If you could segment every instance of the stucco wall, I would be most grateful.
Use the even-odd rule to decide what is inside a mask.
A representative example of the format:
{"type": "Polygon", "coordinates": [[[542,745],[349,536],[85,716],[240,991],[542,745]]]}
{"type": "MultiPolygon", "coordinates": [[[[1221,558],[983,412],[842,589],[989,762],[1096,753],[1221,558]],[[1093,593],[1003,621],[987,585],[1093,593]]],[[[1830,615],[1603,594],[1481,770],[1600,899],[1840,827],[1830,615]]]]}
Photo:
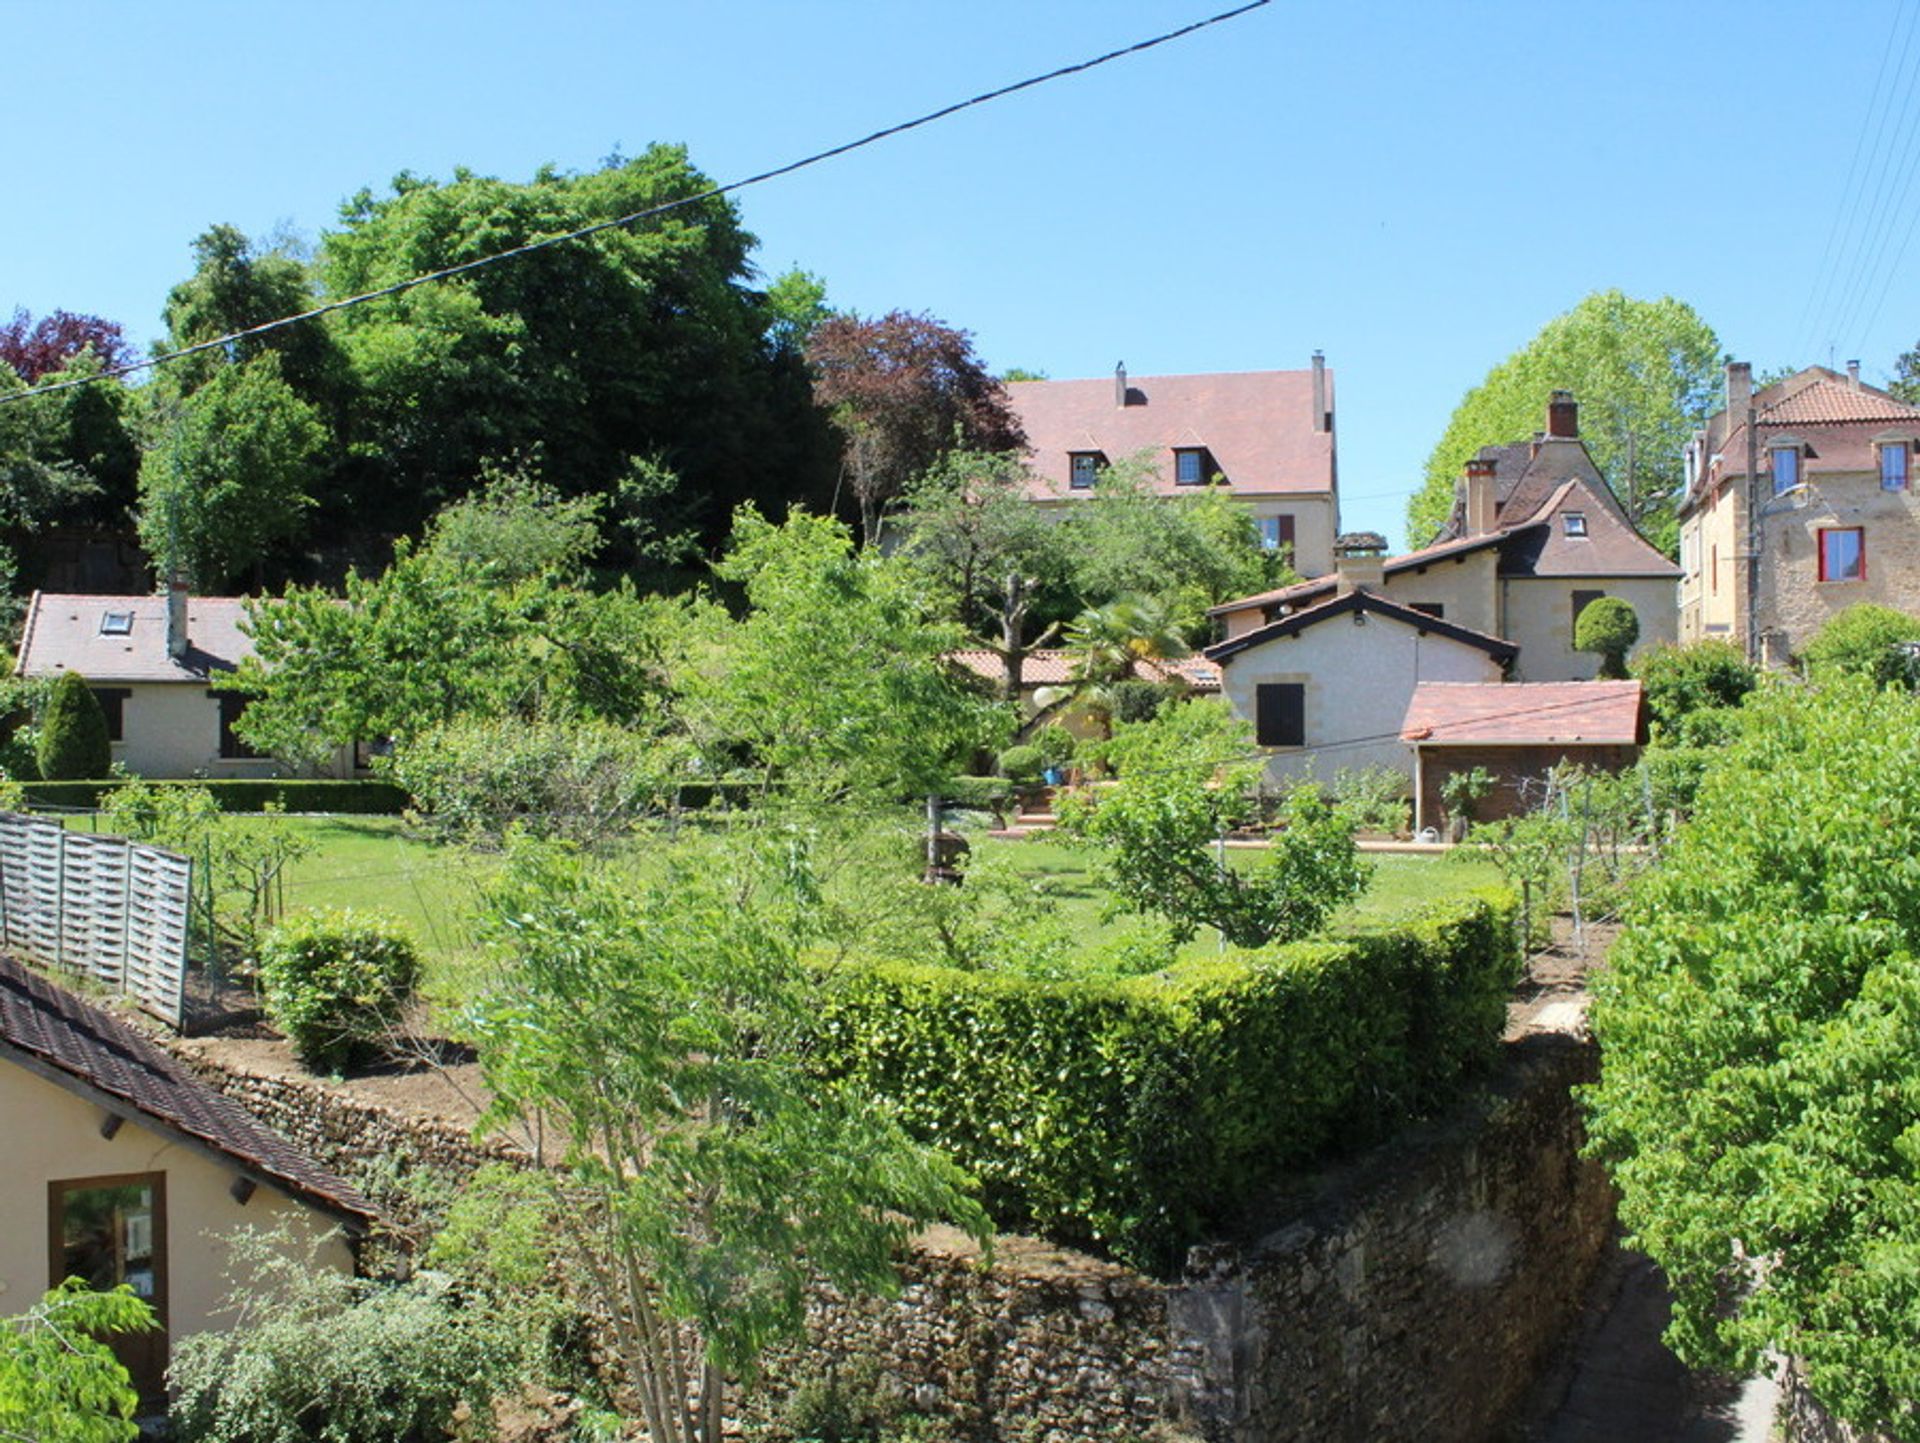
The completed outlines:
{"type": "MultiPolygon", "coordinates": [[[[119,687],[128,693],[122,703],[122,740],[112,744],[112,758],[138,776],[160,779],[183,778],[203,775],[212,778],[274,777],[293,774],[295,769],[270,757],[229,759],[219,757],[219,705],[204,684],[178,683],[100,684],[119,687]]],[[[350,776],[350,754],[343,751],[323,773],[332,776],[350,776]]]]}
{"type": "Polygon", "coordinates": [[[21,1311],[35,1303],[51,1283],[48,1183],[125,1174],[164,1172],[169,1330],[173,1338],[221,1326],[218,1306],[227,1289],[228,1257],[223,1235],[240,1226],[268,1227],[285,1220],[301,1241],[331,1236],[320,1249],[322,1263],[350,1271],[353,1255],[332,1219],[263,1184],[243,1206],[229,1192],[241,1168],[219,1164],[139,1122],[127,1121],[111,1140],[100,1135],[103,1110],[17,1065],[0,1060],[0,1158],[0,1314],[21,1311]]]}
{"type": "Polygon", "coordinates": [[[1880,489],[1877,474],[1814,474],[1801,507],[1768,507],[1763,514],[1760,626],[1785,632],[1787,649],[1798,654],[1815,631],[1837,612],[1856,603],[1867,602],[1909,612],[1920,612],[1920,498],[1913,489],[1891,493],[1880,489]],[[1866,574],[1863,580],[1822,582],[1818,578],[1818,530],[1830,527],[1861,527],[1864,533],[1866,574]]]}
{"type": "Polygon", "coordinates": [[[1481,649],[1431,633],[1422,636],[1416,628],[1373,612],[1358,626],[1350,615],[1335,616],[1294,636],[1272,640],[1229,658],[1223,666],[1225,696],[1236,713],[1255,722],[1257,687],[1265,683],[1304,682],[1306,747],[1273,752],[1267,775],[1274,781],[1315,777],[1329,781],[1337,770],[1384,765],[1411,778],[1411,751],[1396,735],[1418,681],[1497,682],[1502,679],[1501,665],[1481,649]]]}
{"type": "Polygon", "coordinates": [[[1443,607],[1443,620],[1493,636],[1502,635],[1496,582],[1497,550],[1490,546],[1482,550],[1389,574],[1379,589],[1387,598],[1403,605],[1438,603],[1443,607]]]}
{"type": "Polygon", "coordinates": [[[1599,657],[1573,650],[1574,591],[1598,591],[1625,601],[1634,608],[1641,633],[1633,655],[1659,643],[1676,641],[1678,631],[1678,601],[1675,583],[1669,578],[1514,578],[1505,582],[1505,637],[1521,648],[1512,679],[1527,682],[1590,680],[1596,675],[1599,657]]]}
{"type": "Polygon", "coordinates": [[[1743,604],[1744,600],[1745,505],[1739,482],[1688,516],[1682,524],[1682,576],[1680,590],[1679,639],[1684,642],[1712,639],[1728,640],[1744,646],[1743,604]]]}

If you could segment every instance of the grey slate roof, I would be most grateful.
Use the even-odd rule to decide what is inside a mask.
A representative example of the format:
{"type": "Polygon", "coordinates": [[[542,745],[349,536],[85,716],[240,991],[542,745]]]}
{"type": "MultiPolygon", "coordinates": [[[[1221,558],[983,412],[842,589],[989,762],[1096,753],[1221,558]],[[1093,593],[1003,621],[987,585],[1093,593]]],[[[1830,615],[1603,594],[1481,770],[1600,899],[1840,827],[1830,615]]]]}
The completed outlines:
{"type": "Polygon", "coordinates": [[[35,592],[30,602],[15,670],[21,676],[48,677],[75,670],[90,682],[204,681],[213,673],[232,670],[253,651],[253,640],[240,629],[248,602],[243,598],[191,596],[188,602],[188,651],[180,661],[169,656],[166,645],[166,595],[115,596],[35,592]],[[106,634],[101,627],[108,612],[131,614],[131,627],[125,634],[106,634]]]}
{"type": "Polygon", "coordinates": [[[12,958],[0,954],[0,1061],[15,1061],[80,1095],[117,1103],[144,1122],[231,1160],[239,1170],[271,1183],[303,1201],[358,1225],[375,1216],[373,1207],[363,1196],[249,1115],[241,1106],[191,1076],[179,1062],[128,1026],[12,958]]]}

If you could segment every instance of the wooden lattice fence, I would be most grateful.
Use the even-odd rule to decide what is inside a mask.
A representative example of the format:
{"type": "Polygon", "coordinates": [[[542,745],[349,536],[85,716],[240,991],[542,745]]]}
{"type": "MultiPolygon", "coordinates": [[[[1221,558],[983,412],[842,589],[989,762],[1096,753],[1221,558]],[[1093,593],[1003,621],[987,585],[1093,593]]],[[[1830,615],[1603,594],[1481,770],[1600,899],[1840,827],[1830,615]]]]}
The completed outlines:
{"type": "Polygon", "coordinates": [[[0,946],[28,961],[82,975],[133,999],[143,1008],[178,1028],[182,1020],[192,889],[192,866],[186,857],[121,837],[79,833],[44,818],[0,811],[0,946]]]}

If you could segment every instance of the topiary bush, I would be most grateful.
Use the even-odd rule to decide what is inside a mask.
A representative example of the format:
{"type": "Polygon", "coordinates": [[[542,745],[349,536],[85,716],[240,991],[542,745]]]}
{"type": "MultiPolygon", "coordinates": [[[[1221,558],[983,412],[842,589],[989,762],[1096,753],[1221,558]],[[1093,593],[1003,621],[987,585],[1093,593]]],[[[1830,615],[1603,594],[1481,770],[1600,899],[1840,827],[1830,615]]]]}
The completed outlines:
{"type": "Polygon", "coordinates": [[[260,975],[268,1018],[289,1038],[301,1063],[314,1071],[338,1071],[364,1057],[377,1041],[396,1024],[420,977],[420,960],[412,940],[393,919],[347,911],[299,914],[268,930],[260,947],[260,975]]]}
{"type": "Polygon", "coordinates": [[[111,749],[106,718],[98,700],[79,673],[65,672],[51,686],[42,719],[37,754],[38,773],[47,780],[77,780],[107,777],[111,768],[111,749]]]}
{"type": "Polygon", "coordinates": [[[1074,735],[1062,725],[1048,725],[1033,735],[1032,744],[1039,750],[1042,768],[1064,766],[1074,758],[1078,744],[1074,735]]]}
{"type": "Polygon", "coordinates": [[[1627,677],[1626,656],[1638,639],[1640,630],[1637,616],[1630,604],[1619,598],[1603,596],[1591,602],[1581,610],[1575,624],[1575,649],[1600,655],[1598,677],[1608,679],[1623,679],[1627,677]]]}
{"type": "Polygon", "coordinates": [[[1017,784],[1029,784],[1038,781],[1044,762],[1041,750],[1035,745],[1023,744],[1007,748],[999,756],[998,763],[1000,770],[1008,780],[1017,784]]]}

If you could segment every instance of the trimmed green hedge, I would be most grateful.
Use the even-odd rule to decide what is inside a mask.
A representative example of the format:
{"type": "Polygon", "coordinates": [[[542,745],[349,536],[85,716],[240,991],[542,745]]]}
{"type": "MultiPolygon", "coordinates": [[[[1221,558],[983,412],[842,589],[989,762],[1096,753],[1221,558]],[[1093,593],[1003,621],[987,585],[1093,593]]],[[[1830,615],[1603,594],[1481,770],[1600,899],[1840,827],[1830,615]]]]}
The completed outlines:
{"type": "Polygon", "coordinates": [[[1187,1247],[1231,1220],[1256,1193],[1340,1147],[1371,1139],[1444,1100],[1463,1076],[1494,1054],[1519,964],[1512,895],[1496,888],[1442,904],[1394,924],[1343,935],[1182,963],[1164,973],[1115,981],[1051,983],[901,963],[850,963],[834,968],[815,1054],[823,1074],[851,1078],[894,1105],[911,1133],[939,1145],[982,1180],[988,1206],[1003,1224],[1036,1227],[1060,1241],[1097,1245],[1156,1272],[1174,1269],[1187,1247]]]}
{"type": "MultiPolygon", "coordinates": [[[[406,790],[382,780],[245,779],[150,781],[151,786],[199,786],[210,792],[223,812],[260,812],[276,802],[289,812],[370,815],[399,814],[410,804],[406,790]]],[[[29,806],[92,810],[98,807],[101,797],[122,784],[116,780],[76,782],[30,782],[23,785],[29,806]]]]}
{"type": "Polygon", "coordinates": [[[961,776],[950,779],[944,786],[945,800],[958,807],[979,810],[993,810],[1010,805],[1015,788],[1009,779],[998,777],[961,776]]]}

